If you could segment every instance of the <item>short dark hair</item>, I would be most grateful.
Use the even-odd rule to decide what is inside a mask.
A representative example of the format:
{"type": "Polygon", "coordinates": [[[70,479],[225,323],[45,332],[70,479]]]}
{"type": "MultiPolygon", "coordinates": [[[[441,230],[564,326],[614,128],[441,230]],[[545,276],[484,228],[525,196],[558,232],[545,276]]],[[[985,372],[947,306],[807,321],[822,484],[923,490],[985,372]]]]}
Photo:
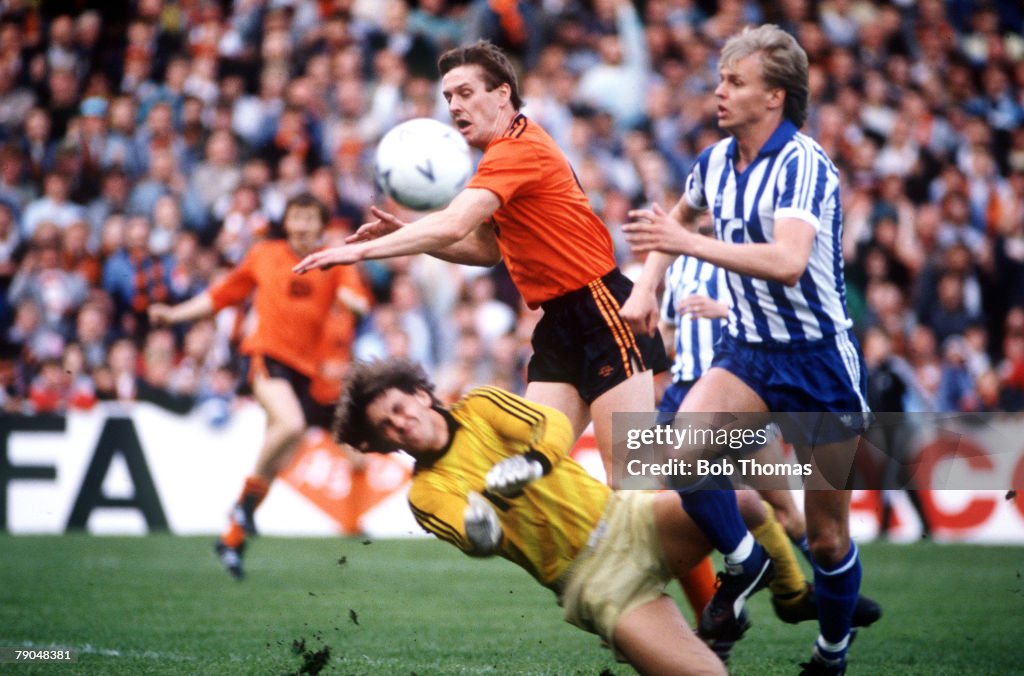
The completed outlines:
{"type": "Polygon", "coordinates": [[[326,226],[330,217],[329,213],[325,205],[317,198],[309,192],[303,192],[294,196],[287,201],[283,214],[282,219],[286,218],[288,213],[293,207],[298,208],[316,208],[319,214],[322,226],[326,226]]]}
{"type": "Polygon", "coordinates": [[[395,359],[352,363],[348,370],[338,404],[335,411],[332,433],[337,442],[347,444],[361,451],[387,452],[397,450],[380,437],[367,418],[366,409],[381,395],[393,388],[409,394],[425,391],[429,394],[435,407],[441,405],[434,393],[434,386],[421,366],[408,360],[395,359]]]}
{"type": "Polygon", "coordinates": [[[520,110],[523,104],[519,89],[515,68],[502,50],[489,41],[480,40],[470,45],[450,49],[441,55],[438,62],[438,69],[441,77],[457,67],[468,65],[479,65],[484,73],[484,79],[487,91],[491,91],[506,82],[510,87],[511,93],[510,101],[516,111],[520,110]]]}

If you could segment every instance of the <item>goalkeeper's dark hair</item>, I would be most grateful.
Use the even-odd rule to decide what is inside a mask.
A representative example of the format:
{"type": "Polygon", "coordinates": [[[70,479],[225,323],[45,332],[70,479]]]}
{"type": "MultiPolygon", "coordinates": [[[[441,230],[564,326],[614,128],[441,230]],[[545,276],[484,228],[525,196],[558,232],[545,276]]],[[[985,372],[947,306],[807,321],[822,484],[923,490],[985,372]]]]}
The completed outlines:
{"type": "Polygon", "coordinates": [[[335,441],[349,445],[360,451],[388,452],[396,449],[379,436],[367,418],[366,410],[380,395],[393,388],[412,395],[421,390],[429,394],[434,406],[442,406],[434,392],[434,386],[421,366],[411,361],[396,359],[353,363],[348,370],[339,401],[336,407],[332,431],[335,441]]]}

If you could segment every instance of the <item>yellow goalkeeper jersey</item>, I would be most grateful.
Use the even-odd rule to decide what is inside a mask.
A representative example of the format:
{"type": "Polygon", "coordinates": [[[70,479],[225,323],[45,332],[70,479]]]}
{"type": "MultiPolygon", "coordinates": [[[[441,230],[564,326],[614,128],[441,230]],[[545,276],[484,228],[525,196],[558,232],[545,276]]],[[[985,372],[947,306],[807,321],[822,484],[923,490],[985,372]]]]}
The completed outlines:
{"type": "Polygon", "coordinates": [[[600,520],[611,489],[592,477],[584,468],[567,456],[575,441],[571,425],[562,412],[490,386],[474,389],[451,407],[448,422],[452,434],[447,448],[433,457],[418,457],[408,500],[417,521],[428,531],[473,555],[472,547],[466,539],[463,516],[470,490],[484,494],[496,509],[504,535],[497,553],[522,567],[544,585],[554,590],[556,582],[587,542],[589,536],[600,520]],[[527,452],[545,466],[545,475],[527,485],[522,494],[512,499],[485,493],[485,474],[497,463],[506,458],[527,452]]]}

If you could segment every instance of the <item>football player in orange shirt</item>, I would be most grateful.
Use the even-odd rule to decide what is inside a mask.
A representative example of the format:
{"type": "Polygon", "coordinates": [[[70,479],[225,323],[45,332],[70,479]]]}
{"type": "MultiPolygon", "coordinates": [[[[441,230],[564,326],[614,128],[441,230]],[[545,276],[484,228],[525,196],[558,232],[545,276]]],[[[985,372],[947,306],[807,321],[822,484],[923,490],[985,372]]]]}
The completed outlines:
{"type": "Polygon", "coordinates": [[[592,209],[569,163],[552,138],[538,124],[518,111],[522,104],[515,72],[506,55],[487,41],[447,51],[439,61],[443,91],[454,125],[471,146],[484,151],[475,175],[447,207],[408,224],[373,206],[374,221],[363,225],[345,244],[309,255],[293,269],[300,273],[366,260],[424,253],[462,264],[493,266],[503,260],[528,306],[545,310],[532,338],[534,353],[528,367],[527,399],[559,409],[568,417],[578,438],[591,420],[609,479],[614,484],[612,412],[654,411],[653,372],[667,369],[668,361],[659,336],[635,335],[618,313],[633,285],[616,267],[609,230],[592,209]]]}
{"type": "Polygon", "coordinates": [[[343,267],[320,274],[298,277],[289,273],[292,266],[319,246],[327,216],[322,205],[310,194],[293,197],[286,206],[283,221],[286,240],[267,240],[254,245],[235,269],[208,290],[176,306],[158,304],[149,308],[150,319],[157,325],[175,324],[209,316],[228,306],[237,305],[252,296],[252,309],[256,316],[255,328],[243,338],[240,349],[249,364],[247,376],[254,395],[266,413],[266,431],[254,471],[245,481],[243,491],[231,511],[228,529],[217,539],[216,550],[225,568],[236,578],[243,577],[242,560],[247,534],[255,534],[254,512],[265,496],[275,476],[286,466],[309,424],[330,428],[334,387],[320,393],[310,389],[319,380],[323,346],[330,342],[325,335],[326,319],[342,307],[360,316],[370,308],[370,296],[354,267],[343,267]]]}

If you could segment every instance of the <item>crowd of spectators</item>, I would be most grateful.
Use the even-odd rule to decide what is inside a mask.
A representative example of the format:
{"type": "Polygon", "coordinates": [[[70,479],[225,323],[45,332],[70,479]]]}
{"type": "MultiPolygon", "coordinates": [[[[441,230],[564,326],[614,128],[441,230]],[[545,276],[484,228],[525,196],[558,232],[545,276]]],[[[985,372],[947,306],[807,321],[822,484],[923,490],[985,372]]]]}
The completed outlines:
{"type": "MultiPolygon", "coordinates": [[[[395,123],[418,115],[448,119],[435,74],[436,56],[447,47],[486,37],[507,48],[520,66],[526,114],[538,120],[564,149],[599,215],[613,233],[620,265],[628,272],[638,267],[619,231],[630,206],[674,202],[697,151],[720,136],[715,123],[716,56],[723,40],[748,23],[774,21],[795,35],[810,55],[811,115],[806,127],[838,164],[843,182],[848,301],[859,334],[884,333],[886,350],[869,354],[872,368],[895,361],[911,385],[900,402],[907,410],[994,411],[1024,409],[1024,11],[1019,3],[960,0],[782,0],[581,0],[141,0],[118,2],[4,0],[0,10],[0,409],[39,414],[91,407],[97,401],[147,399],[181,412],[209,403],[212,420],[224,420],[238,384],[235,348],[244,313],[227,311],[179,331],[149,328],[145,313],[151,303],[180,301],[199,292],[238,261],[252,243],[273,234],[287,198],[308,190],[329,205],[331,237],[353,230],[379,197],[372,181],[374,143],[395,123]]],[[[354,356],[406,355],[425,363],[448,399],[484,381],[521,392],[534,313],[522,304],[503,269],[471,269],[422,256],[370,263],[361,268],[378,302],[357,332],[354,356]]]]}

